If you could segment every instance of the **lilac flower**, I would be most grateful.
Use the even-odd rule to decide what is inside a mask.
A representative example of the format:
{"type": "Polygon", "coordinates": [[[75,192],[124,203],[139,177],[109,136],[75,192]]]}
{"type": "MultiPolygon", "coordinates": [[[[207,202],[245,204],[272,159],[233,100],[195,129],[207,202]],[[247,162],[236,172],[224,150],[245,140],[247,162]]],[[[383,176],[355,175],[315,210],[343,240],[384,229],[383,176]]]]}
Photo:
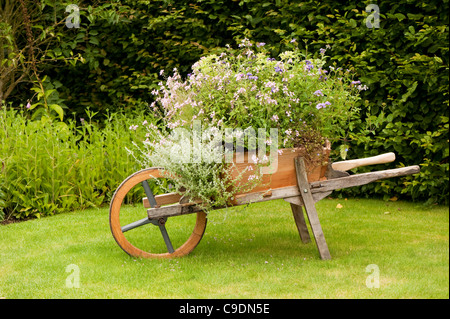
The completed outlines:
{"type": "Polygon", "coordinates": [[[283,69],[277,66],[275,66],[275,72],[281,73],[282,71],[283,73],[283,69]]]}
{"type": "Polygon", "coordinates": [[[31,107],[31,105],[29,101],[28,102],[26,106],[27,109],[30,109],[31,107]]]}
{"type": "Polygon", "coordinates": [[[275,58],[267,58],[267,61],[275,61],[275,58]]]}
{"type": "Polygon", "coordinates": [[[320,96],[324,96],[323,92],[320,90],[316,90],[313,94],[313,95],[320,96]]]}
{"type": "Polygon", "coordinates": [[[259,43],[257,43],[257,47],[261,47],[265,45],[267,43],[261,42],[259,43]]]}
{"type": "Polygon", "coordinates": [[[362,83],[359,81],[352,81],[351,84],[354,85],[362,83]]]}
{"type": "Polygon", "coordinates": [[[148,124],[147,120],[144,120],[142,124],[142,125],[146,126],[144,125],[148,124]]]}
{"type": "Polygon", "coordinates": [[[304,62],[306,63],[305,70],[307,71],[311,71],[314,67],[314,66],[311,61],[307,60],[304,62]]]}
{"type": "Polygon", "coordinates": [[[271,118],[271,120],[276,121],[274,122],[278,122],[279,118],[275,113],[271,118]]]}
{"type": "Polygon", "coordinates": [[[314,68],[314,65],[310,64],[309,64],[305,66],[305,70],[310,71],[314,68]]]}
{"type": "Polygon", "coordinates": [[[319,49],[321,55],[325,54],[326,50],[327,49],[321,48],[320,47],[320,51],[319,49]]]}
{"type": "Polygon", "coordinates": [[[138,127],[138,125],[132,125],[128,128],[131,130],[137,131],[136,130],[138,127]]]}
{"type": "Polygon", "coordinates": [[[237,81],[241,80],[244,75],[243,73],[240,73],[235,75],[236,81],[237,81]]]}
{"type": "Polygon", "coordinates": [[[325,108],[327,105],[331,105],[331,103],[327,101],[323,103],[318,103],[316,106],[317,109],[325,108]]]}
{"type": "Polygon", "coordinates": [[[296,41],[296,39],[294,38],[289,42],[291,43],[295,43],[296,41]]]}
{"type": "Polygon", "coordinates": [[[247,73],[247,78],[250,80],[257,80],[258,78],[258,76],[253,76],[252,73],[247,73]]]}

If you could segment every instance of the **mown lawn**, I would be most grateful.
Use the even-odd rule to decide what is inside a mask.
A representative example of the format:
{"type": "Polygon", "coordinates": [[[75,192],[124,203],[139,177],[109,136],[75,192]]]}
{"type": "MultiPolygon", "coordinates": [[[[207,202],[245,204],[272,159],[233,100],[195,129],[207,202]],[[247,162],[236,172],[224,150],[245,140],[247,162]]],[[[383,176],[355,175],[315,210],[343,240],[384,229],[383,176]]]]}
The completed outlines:
{"type": "Polygon", "coordinates": [[[188,256],[170,260],[142,260],[129,257],[119,248],[111,235],[108,222],[108,208],[96,209],[67,213],[41,219],[0,226],[0,298],[12,299],[23,298],[200,298],[252,298],[287,299],[310,298],[449,298],[449,208],[441,206],[427,207],[417,203],[354,199],[326,199],[316,203],[324,233],[333,259],[326,262],[320,259],[314,242],[307,244],[301,243],[288,203],[281,200],[253,204],[244,209],[214,211],[209,214],[206,232],[199,246],[188,256]],[[378,277],[379,288],[373,286],[378,277]]]}

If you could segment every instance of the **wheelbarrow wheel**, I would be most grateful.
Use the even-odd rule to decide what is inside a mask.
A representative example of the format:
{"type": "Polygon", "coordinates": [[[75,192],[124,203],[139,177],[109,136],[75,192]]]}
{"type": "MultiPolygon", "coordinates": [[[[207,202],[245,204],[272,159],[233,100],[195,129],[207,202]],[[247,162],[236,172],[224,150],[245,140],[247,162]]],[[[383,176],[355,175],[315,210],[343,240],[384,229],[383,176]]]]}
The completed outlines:
{"type": "MultiPolygon", "coordinates": [[[[189,254],[199,243],[204,233],[207,222],[206,213],[202,211],[193,214],[153,220],[148,218],[147,211],[143,206],[141,197],[139,205],[130,205],[127,198],[146,193],[148,201],[153,208],[159,198],[153,196],[150,185],[155,185],[154,179],[163,179],[162,168],[149,168],[137,172],[126,178],[117,189],[113,196],[110,206],[110,213],[109,218],[112,235],[119,246],[130,256],[145,258],[170,258],[183,256],[189,254]]],[[[164,204],[177,204],[179,197],[170,195],[165,197],[164,204]]]]}

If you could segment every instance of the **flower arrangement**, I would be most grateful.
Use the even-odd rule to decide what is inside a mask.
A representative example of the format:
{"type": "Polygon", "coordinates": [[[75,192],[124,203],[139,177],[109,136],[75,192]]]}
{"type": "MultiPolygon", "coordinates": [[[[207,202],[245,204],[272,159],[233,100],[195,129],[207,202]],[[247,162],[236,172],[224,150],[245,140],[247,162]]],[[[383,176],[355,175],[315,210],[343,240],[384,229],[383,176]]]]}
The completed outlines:
{"type": "MultiPolygon", "coordinates": [[[[323,146],[325,139],[332,140],[342,138],[345,134],[344,126],[359,113],[354,103],[359,99],[359,92],[367,88],[354,78],[354,74],[350,70],[332,66],[325,68],[326,60],[326,49],[322,49],[316,58],[307,58],[297,48],[281,53],[278,59],[270,57],[264,43],[253,44],[245,38],[239,45],[239,49],[235,50],[228,46],[220,55],[214,54],[203,57],[192,66],[192,71],[184,81],[177,70],[163,82],[159,82],[159,90],[154,90],[155,101],[151,104],[151,108],[162,122],[159,128],[148,126],[149,130],[146,142],[145,165],[164,166],[177,184],[175,188],[189,190],[191,198],[199,198],[206,202],[212,198],[222,204],[226,203],[237,190],[230,191],[235,181],[231,180],[223,159],[223,153],[219,152],[219,159],[211,160],[212,154],[207,150],[217,150],[217,146],[223,146],[224,140],[215,138],[228,129],[235,129],[233,138],[250,128],[263,129],[263,143],[259,145],[287,148],[306,147],[309,153],[317,152],[318,148],[323,146]],[[175,145],[189,145],[193,143],[169,137],[169,133],[180,129],[193,130],[196,123],[200,123],[205,128],[213,128],[205,135],[210,137],[202,140],[205,144],[193,153],[204,153],[199,161],[183,161],[169,154],[183,154],[175,150],[175,145]],[[271,135],[269,129],[276,129],[277,135],[271,135]]],[[[260,177],[256,174],[251,177],[245,187],[252,188],[260,177]]],[[[250,145],[245,145],[246,150],[251,150],[250,145]]],[[[254,158],[254,162],[262,162],[254,158]]]]}

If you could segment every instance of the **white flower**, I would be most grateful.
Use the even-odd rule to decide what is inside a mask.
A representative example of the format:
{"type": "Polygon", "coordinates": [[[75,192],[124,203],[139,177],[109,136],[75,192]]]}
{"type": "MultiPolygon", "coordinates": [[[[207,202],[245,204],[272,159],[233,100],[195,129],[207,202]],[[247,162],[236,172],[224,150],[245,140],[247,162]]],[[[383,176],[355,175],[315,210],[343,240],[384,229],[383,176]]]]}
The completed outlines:
{"type": "Polygon", "coordinates": [[[279,119],[279,118],[275,113],[271,118],[271,120],[275,121],[276,123],[279,119]]]}

